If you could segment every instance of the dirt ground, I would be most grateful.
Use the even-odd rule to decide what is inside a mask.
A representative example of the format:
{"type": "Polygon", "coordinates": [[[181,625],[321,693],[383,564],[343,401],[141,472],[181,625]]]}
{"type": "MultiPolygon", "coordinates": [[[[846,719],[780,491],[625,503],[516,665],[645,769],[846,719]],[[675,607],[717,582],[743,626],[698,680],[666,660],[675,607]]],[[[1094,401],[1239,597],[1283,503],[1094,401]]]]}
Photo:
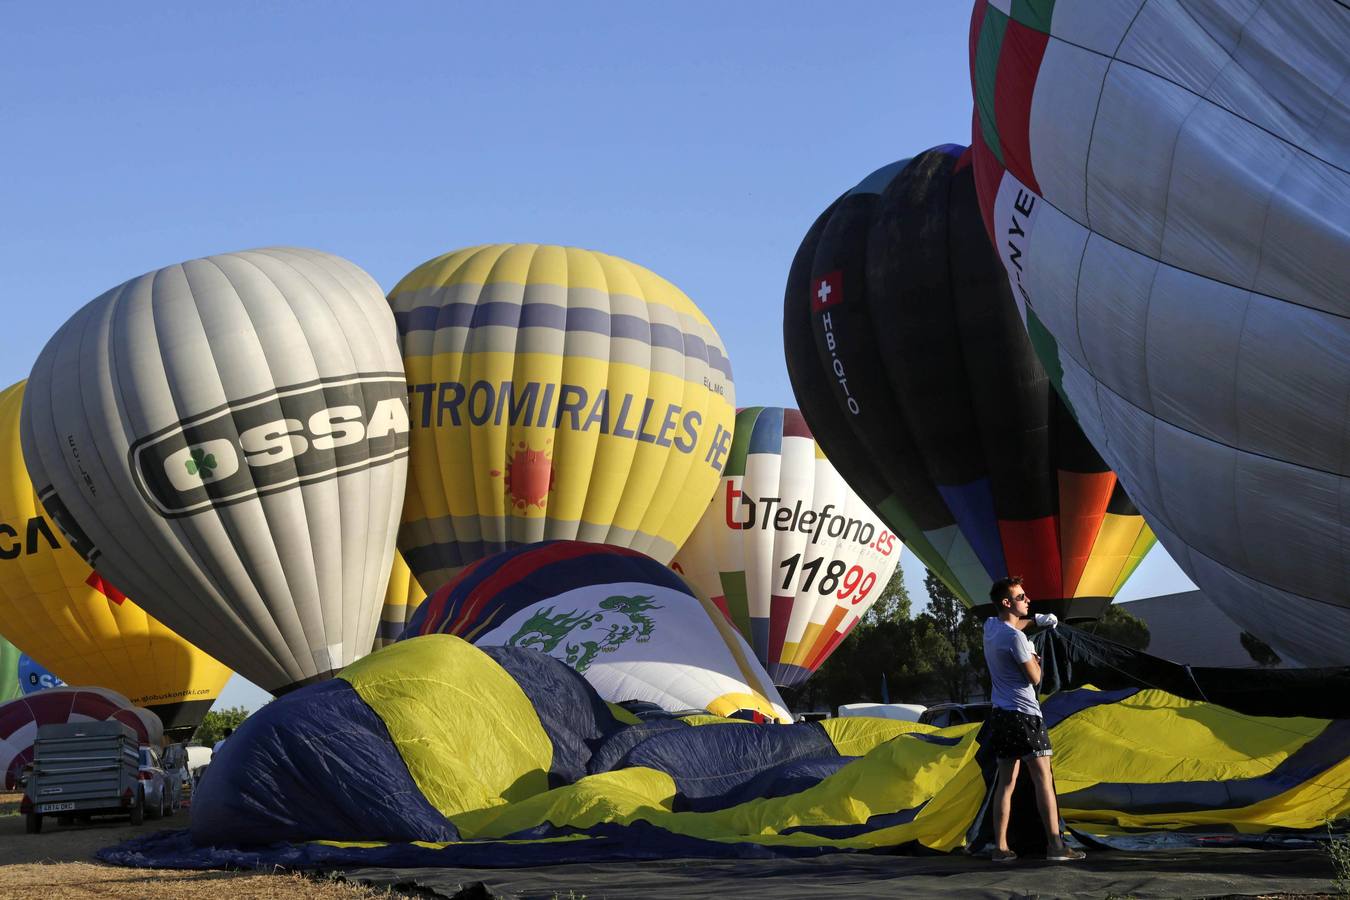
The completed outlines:
{"type": "Polygon", "coordinates": [[[188,809],[161,820],[148,820],[141,826],[131,826],[125,817],[96,819],[89,825],[59,826],[51,816],[43,821],[43,833],[26,835],[24,817],[18,814],[20,795],[0,793],[0,898],[68,900],[72,898],[149,897],[177,900],[184,898],[228,898],[232,900],[274,900],[296,898],[303,900],[368,900],[372,898],[400,898],[408,895],[339,882],[296,875],[135,869],[104,865],[94,859],[95,851],[151,830],[186,828],[190,821],[188,809]]]}

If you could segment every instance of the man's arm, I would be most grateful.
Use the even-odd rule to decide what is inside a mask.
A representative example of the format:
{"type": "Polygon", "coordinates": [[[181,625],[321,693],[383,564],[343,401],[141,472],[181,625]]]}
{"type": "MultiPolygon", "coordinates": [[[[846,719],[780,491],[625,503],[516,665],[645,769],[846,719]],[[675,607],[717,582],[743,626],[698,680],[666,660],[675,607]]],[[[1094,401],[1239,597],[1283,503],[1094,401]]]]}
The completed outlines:
{"type": "Polygon", "coordinates": [[[1042,673],[1039,660],[1039,656],[1033,654],[1031,658],[1021,663],[1030,686],[1036,687],[1040,684],[1042,673]]]}

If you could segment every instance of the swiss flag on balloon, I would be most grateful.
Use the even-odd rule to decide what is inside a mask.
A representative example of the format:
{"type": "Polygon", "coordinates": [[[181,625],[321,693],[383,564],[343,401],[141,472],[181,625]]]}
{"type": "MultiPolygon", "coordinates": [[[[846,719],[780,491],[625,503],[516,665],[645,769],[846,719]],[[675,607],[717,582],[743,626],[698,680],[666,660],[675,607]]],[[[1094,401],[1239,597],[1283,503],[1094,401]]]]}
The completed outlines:
{"type": "Polygon", "coordinates": [[[115,604],[120,606],[128,597],[109,583],[97,572],[93,571],[85,581],[88,586],[101,593],[115,604]]]}
{"type": "Polygon", "coordinates": [[[818,312],[842,302],[842,270],[836,270],[817,277],[812,283],[812,312],[818,312]]]}

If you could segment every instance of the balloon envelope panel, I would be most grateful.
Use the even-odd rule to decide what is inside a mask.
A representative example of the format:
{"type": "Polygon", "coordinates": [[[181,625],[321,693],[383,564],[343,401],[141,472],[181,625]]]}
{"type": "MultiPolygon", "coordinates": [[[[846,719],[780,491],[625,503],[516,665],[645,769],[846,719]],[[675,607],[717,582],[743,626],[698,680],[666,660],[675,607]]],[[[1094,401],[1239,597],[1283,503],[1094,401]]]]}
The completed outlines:
{"type": "Polygon", "coordinates": [[[1306,666],[1349,663],[1350,506],[1350,230],[1350,135],[1345,128],[1350,9],[1331,0],[1296,0],[1275,4],[1104,4],[1081,0],[1011,7],[979,0],[970,31],[976,176],[983,213],[1042,359],[1079,419],[1179,565],[1233,620],[1306,666]]]}
{"type": "Polygon", "coordinates": [[[880,169],[837,200],[813,225],[796,254],[786,290],[784,331],[788,369],[803,414],[830,460],[925,565],[969,605],[985,603],[990,582],[1007,574],[1023,575],[1028,593],[1048,611],[1082,617],[1098,616],[1153,543],[1153,535],[1055,392],[1032,347],[980,218],[969,155],[962,146],[944,145],[880,169]]]}
{"type": "Polygon", "coordinates": [[[0,522],[0,616],[6,633],[38,667],[23,673],[24,693],[64,683],[100,685],[127,696],[134,704],[153,708],[171,733],[188,735],[201,721],[230,676],[230,670],[172,631],[94,572],[72,548],[41,507],[25,469],[20,448],[20,412],[25,391],[22,381],[0,394],[0,522]]]}
{"type": "Polygon", "coordinates": [[[41,691],[0,705],[0,771],[3,775],[5,789],[13,790],[23,765],[33,759],[33,745],[40,725],[70,722],[116,720],[132,727],[141,743],[157,746],[163,743],[163,727],[158,717],[144,708],[135,706],[125,697],[111,690],[93,687],[62,687],[41,691]]]}
{"type": "MultiPolygon", "coordinates": [[[[227,742],[193,801],[192,834],[159,832],[99,854],[102,859],[133,866],[221,867],[464,866],[509,867],[566,862],[702,857],[752,859],[853,851],[976,851],[993,835],[988,804],[998,767],[978,722],[938,729],[917,723],[855,717],[789,725],[759,725],[701,717],[627,721],[573,670],[545,654],[513,647],[476,647],[449,635],[429,635],[397,643],[358,662],[332,680],[305,688],[260,709],[227,742]]],[[[1087,690],[1057,692],[1044,703],[1045,720],[1065,774],[1057,776],[1066,822],[1077,831],[1104,837],[1164,831],[1169,844],[1200,847],[1241,834],[1317,833],[1350,810],[1350,760],[1345,756],[1346,720],[1258,717],[1152,690],[1087,690]]]]}
{"type": "Polygon", "coordinates": [[[701,595],[712,600],[737,627],[777,685],[794,686],[808,678],[882,594],[903,550],[900,541],[849,487],[820,450],[799,410],[776,407],[751,407],[738,411],[731,453],[718,489],[694,532],[671,564],[701,595]]]}
{"type": "Polygon", "coordinates": [[[715,487],[731,441],[734,400],[730,366],[720,338],[701,311],[677,287],[642,267],[599,252],[545,245],[507,244],[466,248],[429,261],[406,276],[388,296],[399,324],[412,406],[412,463],[399,545],[412,571],[429,591],[440,587],[465,565],[498,551],[550,539],[569,539],[632,547],[666,563],[689,535],[715,487]]]}
{"type": "Polygon", "coordinates": [[[390,569],[406,477],[408,428],[406,388],[392,314],[374,280],[347,260],[313,250],[274,248],[221,255],[171,266],[124,283],[84,306],[51,338],[35,365],[23,404],[23,453],[41,501],[88,562],[172,629],[267,690],[280,691],[327,675],[370,650],[390,569]]]}
{"type": "Polygon", "coordinates": [[[21,651],[16,647],[0,636],[0,703],[6,702],[20,696],[24,693],[19,675],[19,668],[21,661],[21,651]]]}
{"type": "Polygon", "coordinates": [[[413,576],[401,553],[396,551],[378,627],[373,645],[374,649],[379,649],[397,640],[416,610],[426,598],[427,593],[413,576]]]}
{"type": "MultiPolygon", "coordinates": [[[[27,654],[23,654],[19,656],[18,669],[21,693],[25,695],[48,689],[67,686],[66,682],[52,673],[27,654]]],[[[190,724],[194,730],[199,721],[190,724]]],[[[182,727],[169,725],[168,728],[182,727]]]]}
{"type": "Polygon", "coordinates": [[[783,701],[742,637],[713,605],[697,597],[673,571],[635,550],[572,541],[556,541],[498,554],[476,563],[430,597],[414,615],[403,638],[435,633],[453,634],[482,646],[530,647],[562,660],[583,675],[608,702],[647,701],[671,712],[705,709],[721,716],[748,709],[779,722],[792,720],[783,701]]]}

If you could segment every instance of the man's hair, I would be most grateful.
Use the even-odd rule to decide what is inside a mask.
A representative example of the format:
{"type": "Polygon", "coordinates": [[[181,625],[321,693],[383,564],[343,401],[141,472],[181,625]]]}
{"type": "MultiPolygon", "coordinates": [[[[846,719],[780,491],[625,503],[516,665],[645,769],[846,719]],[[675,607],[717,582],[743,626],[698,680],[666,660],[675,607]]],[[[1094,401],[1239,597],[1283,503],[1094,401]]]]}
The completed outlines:
{"type": "Polygon", "coordinates": [[[223,731],[223,737],[228,737],[232,735],[233,729],[229,727],[225,727],[223,731]]]}
{"type": "Polygon", "coordinates": [[[996,609],[1002,600],[1012,600],[1011,590],[1012,586],[1022,586],[1024,579],[1020,576],[1006,576],[993,583],[989,593],[990,598],[996,609]]]}

